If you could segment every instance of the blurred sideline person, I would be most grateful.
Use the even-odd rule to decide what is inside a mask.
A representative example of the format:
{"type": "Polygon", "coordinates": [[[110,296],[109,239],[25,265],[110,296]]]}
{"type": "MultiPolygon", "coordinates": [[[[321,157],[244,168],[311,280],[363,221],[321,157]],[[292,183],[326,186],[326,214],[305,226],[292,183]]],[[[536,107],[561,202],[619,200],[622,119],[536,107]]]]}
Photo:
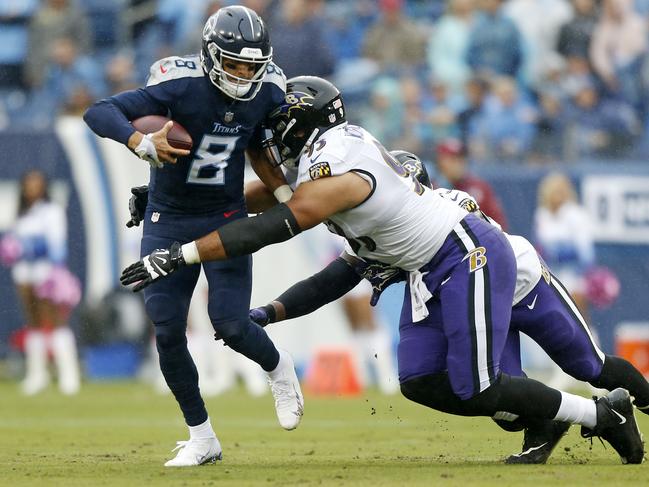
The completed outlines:
{"type": "MultiPolygon", "coordinates": [[[[587,322],[589,322],[589,309],[586,291],[586,272],[595,264],[595,250],[589,214],[578,203],[574,186],[565,174],[554,172],[541,179],[538,190],[538,205],[534,217],[534,230],[536,246],[545,261],[563,284],[587,322]]],[[[573,386],[569,378],[555,368],[548,381],[557,387],[569,387],[573,386]]],[[[591,330],[592,333],[596,336],[596,330],[591,330]]]]}
{"type": "MultiPolygon", "coordinates": [[[[384,394],[389,395],[396,394],[399,389],[397,373],[393,358],[392,340],[388,331],[379,318],[378,314],[370,303],[372,298],[372,288],[368,281],[362,281],[341,298],[340,302],[351,331],[353,347],[362,385],[366,387],[373,379],[379,390],[384,394]]],[[[331,241],[336,258],[340,253],[344,245],[341,237],[331,235],[331,241]]]]}
{"type": "Polygon", "coordinates": [[[534,231],[537,248],[544,259],[562,281],[584,316],[588,317],[588,303],[585,290],[586,286],[585,277],[586,271],[595,263],[595,252],[590,217],[583,207],[578,203],[575,188],[566,175],[555,172],[543,178],[539,185],[538,194],[538,205],[534,217],[534,231]]]}
{"type": "Polygon", "coordinates": [[[436,162],[439,172],[448,183],[450,189],[456,189],[471,194],[485,213],[489,215],[506,230],[508,225],[505,214],[499,201],[489,183],[471,173],[468,166],[466,147],[459,139],[445,139],[436,146],[436,162]]]}
{"type": "MultiPolygon", "coordinates": [[[[272,61],[273,53],[266,24],[253,10],[237,5],[221,8],[206,21],[202,34],[202,48],[199,54],[164,58],[152,64],[146,87],[120,93],[96,103],[84,114],[84,120],[95,133],[122,143],[151,165],[150,180],[151,193],[146,210],[141,248],[142,256],[176,241],[190,242],[204,233],[206,228],[218,228],[230,221],[248,219],[242,192],[246,155],[257,175],[283,200],[291,196],[281,172],[269,166],[262,149],[261,122],[283,101],[286,77],[272,61]],[[171,118],[161,130],[148,135],[137,131],[130,122],[146,115],[159,115],[171,118]],[[170,146],[166,136],[173,126],[172,119],[186,128],[193,142],[192,150],[181,150],[170,146]]],[[[169,467],[195,466],[216,461],[222,457],[222,448],[210,421],[199,387],[197,370],[187,347],[187,313],[201,268],[195,265],[150,288],[144,294],[146,311],[154,325],[161,370],[180,407],[189,431],[189,441],[178,441],[176,457],[164,464],[169,467]]],[[[243,255],[223,263],[206,263],[202,266],[209,283],[209,314],[212,325],[229,347],[255,361],[267,372],[279,424],[290,431],[299,425],[303,412],[303,399],[292,358],[286,351],[278,350],[263,329],[248,318],[252,281],[251,256],[243,255]]]]}
{"type": "MultiPolygon", "coordinates": [[[[307,299],[290,289],[267,309],[273,319],[287,319],[309,312],[347,292],[362,280],[354,265],[369,269],[389,267],[408,274],[400,322],[399,369],[401,391],[408,399],[431,408],[459,415],[492,417],[500,415],[538,421],[553,420],[582,425],[583,437],[601,436],[611,444],[624,463],[642,463],[644,450],[628,391],[620,388],[594,401],[550,388],[529,378],[509,376],[500,369],[500,361],[507,338],[517,276],[515,255],[505,236],[491,224],[429,190],[411,176],[378,141],[360,127],[347,124],[345,110],[339,91],[326,80],[306,76],[289,79],[284,103],[269,116],[271,135],[264,143],[272,160],[295,170],[294,193],[289,202],[272,205],[271,193],[260,186],[257,206],[269,208],[256,217],[230,223],[196,241],[155,251],[123,270],[120,281],[137,292],[181,269],[206,261],[217,261],[253,253],[268,245],[284,241],[325,221],[332,232],[347,237],[349,261],[341,257],[307,283],[307,299]]],[[[381,270],[376,276],[385,286],[390,281],[381,270]]]]}
{"type": "Polygon", "coordinates": [[[52,353],[57,370],[59,390],[65,395],[78,394],[80,387],[80,375],[75,337],[67,322],[70,312],[78,303],[81,297],[80,283],[65,267],[67,252],[67,222],[64,208],[50,200],[48,182],[44,174],[36,169],[26,173],[21,179],[18,216],[12,228],[0,243],[0,254],[3,264],[12,268],[12,275],[22,304],[27,330],[24,344],[26,363],[26,376],[22,384],[22,392],[27,395],[33,395],[43,390],[49,383],[49,374],[47,369],[48,353],[52,353]]]}

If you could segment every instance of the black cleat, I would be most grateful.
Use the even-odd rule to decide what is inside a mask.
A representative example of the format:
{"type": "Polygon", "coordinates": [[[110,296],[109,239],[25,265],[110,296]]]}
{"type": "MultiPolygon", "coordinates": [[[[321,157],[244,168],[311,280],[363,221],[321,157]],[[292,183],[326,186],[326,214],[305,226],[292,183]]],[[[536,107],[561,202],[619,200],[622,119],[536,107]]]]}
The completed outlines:
{"type": "Polygon", "coordinates": [[[644,443],[633,413],[633,406],[628,391],[622,388],[617,388],[599,399],[595,398],[597,410],[597,425],[593,430],[582,426],[581,433],[582,437],[587,438],[597,436],[606,440],[616,451],[619,455],[623,464],[641,464],[644,459],[644,443]]]}
{"type": "Polygon", "coordinates": [[[550,420],[546,420],[535,426],[525,428],[522,452],[518,454],[514,454],[505,459],[505,464],[545,464],[550,456],[553,450],[562,438],[567,432],[571,425],[570,423],[550,420]]]}

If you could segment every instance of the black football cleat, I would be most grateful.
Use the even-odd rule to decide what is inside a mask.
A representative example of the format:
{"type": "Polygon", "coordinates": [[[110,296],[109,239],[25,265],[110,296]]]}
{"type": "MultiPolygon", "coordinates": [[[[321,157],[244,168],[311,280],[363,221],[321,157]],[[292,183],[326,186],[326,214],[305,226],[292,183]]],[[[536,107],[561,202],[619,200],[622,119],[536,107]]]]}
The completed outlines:
{"type": "Polygon", "coordinates": [[[561,439],[567,432],[571,425],[570,423],[550,420],[546,420],[536,425],[525,428],[523,447],[521,453],[511,455],[505,459],[505,464],[545,464],[550,456],[552,452],[561,439]]]}
{"type": "Polygon", "coordinates": [[[617,388],[599,399],[595,398],[597,410],[597,425],[592,429],[582,426],[581,433],[582,437],[587,438],[597,436],[607,441],[616,451],[619,455],[623,464],[641,464],[644,459],[644,444],[642,435],[639,430],[634,415],[630,396],[627,390],[622,388],[617,388]]]}

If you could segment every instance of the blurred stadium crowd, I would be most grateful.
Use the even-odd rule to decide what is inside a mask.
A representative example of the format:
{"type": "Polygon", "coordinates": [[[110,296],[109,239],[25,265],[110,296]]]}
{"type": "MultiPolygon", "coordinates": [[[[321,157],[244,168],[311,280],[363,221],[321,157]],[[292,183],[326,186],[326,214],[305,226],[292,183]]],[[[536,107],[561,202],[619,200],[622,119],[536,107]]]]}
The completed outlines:
{"type": "Polygon", "coordinates": [[[160,57],[199,51],[201,28],[207,16],[226,4],[242,3],[258,12],[269,24],[277,64],[290,76],[312,74],[329,78],[340,87],[349,106],[350,119],[364,126],[387,146],[407,149],[433,159],[437,141],[451,136],[464,141],[473,162],[536,162],[637,158],[649,154],[648,41],[649,0],[249,0],[240,2],[193,0],[0,0],[0,129],[48,129],[59,114],[80,115],[93,100],[143,84],[151,63],[160,57]]]}

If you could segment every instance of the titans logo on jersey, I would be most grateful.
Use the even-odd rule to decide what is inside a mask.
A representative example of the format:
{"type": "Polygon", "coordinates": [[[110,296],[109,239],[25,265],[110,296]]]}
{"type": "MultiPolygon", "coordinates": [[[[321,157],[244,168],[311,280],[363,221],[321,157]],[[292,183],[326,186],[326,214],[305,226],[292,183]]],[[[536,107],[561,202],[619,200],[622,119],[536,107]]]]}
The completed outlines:
{"type": "Polygon", "coordinates": [[[146,87],[114,96],[113,100],[122,107],[130,120],[149,114],[166,115],[186,128],[193,140],[193,147],[189,155],[178,159],[177,164],[166,164],[162,169],[152,169],[150,184],[150,199],[155,208],[167,208],[198,212],[243,205],[244,150],[249,147],[255,148],[260,147],[262,133],[261,122],[284,100],[285,78],[281,70],[271,63],[268,67],[259,93],[250,101],[235,101],[214,87],[202,69],[198,56],[164,58],[152,65],[146,87]]]}

